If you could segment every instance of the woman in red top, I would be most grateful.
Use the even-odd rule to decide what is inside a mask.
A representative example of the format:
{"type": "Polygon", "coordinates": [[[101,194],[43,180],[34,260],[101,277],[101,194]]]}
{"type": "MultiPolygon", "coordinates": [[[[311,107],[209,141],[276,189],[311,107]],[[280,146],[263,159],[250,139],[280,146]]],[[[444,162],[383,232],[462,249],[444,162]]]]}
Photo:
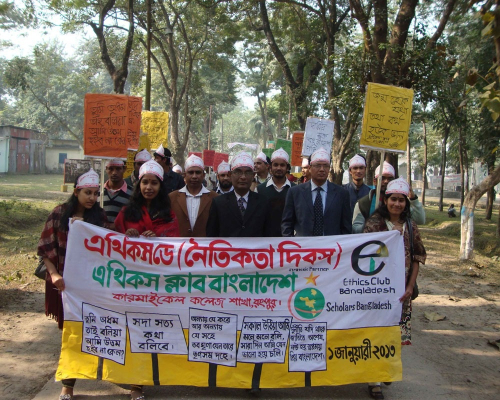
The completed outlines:
{"type": "MultiPolygon", "coordinates": [[[[139,172],[139,181],[135,184],[133,193],[130,199],[130,203],[121,210],[115,220],[115,229],[119,232],[131,237],[177,237],[180,235],[178,222],[175,215],[171,210],[171,203],[166,188],[163,184],[163,169],[155,160],[150,160],[141,166],[139,172]]],[[[142,392],[142,386],[138,385],[131,385],[131,399],[137,400],[141,400],[145,399],[142,392]]]]}
{"type": "Polygon", "coordinates": [[[115,221],[115,227],[117,231],[131,237],[137,237],[141,236],[150,237],[175,237],[179,236],[179,227],[175,214],[171,211],[170,200],[166,190],[163,184],[163,169],[155,160],[150,160],[141,166],[139,173],[139,180],[136,184],[129,204],[120,211],[115,221]]]}

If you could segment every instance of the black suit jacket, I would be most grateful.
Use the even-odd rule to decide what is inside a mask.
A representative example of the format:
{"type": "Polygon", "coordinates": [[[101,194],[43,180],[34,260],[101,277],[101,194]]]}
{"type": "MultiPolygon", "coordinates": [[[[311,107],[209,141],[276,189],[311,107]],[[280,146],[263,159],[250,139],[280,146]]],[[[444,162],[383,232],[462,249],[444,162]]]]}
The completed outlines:
{"type": "MultiPolygon", "coordinates": [[[[294,236],[294,230],[296,236],[313,236],[314,214],[311,189],[311,182],[309,181],[303,184],[290,188],[287,194],[282,220],[282,232],[283,236],[294,236]]],[[[328,181],[326,202],[324,216],[324,235],[333,235],[348,234],[352,233],[352,214],[350,206],[350,197],[348,192],[340,186],[328,181]]]]}
{"type": "Polygon", "coordinates": [[[248,204],[244,216],[242,216],[238,206],[235,193],[233,191],[219,196],[213,199],[207,224],[206,232],[208,237],[256,237],[269,236],[267,221],[269,217],[269,208],[267,199],[254,192],[249,191],[248,204]]]}

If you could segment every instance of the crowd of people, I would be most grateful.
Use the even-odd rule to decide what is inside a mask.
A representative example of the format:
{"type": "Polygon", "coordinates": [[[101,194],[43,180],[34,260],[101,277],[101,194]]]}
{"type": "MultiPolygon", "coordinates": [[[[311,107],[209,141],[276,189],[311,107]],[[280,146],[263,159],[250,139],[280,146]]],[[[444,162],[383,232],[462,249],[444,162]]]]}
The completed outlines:
{"type": "MultiPolygon", "coordinates": [[[[99,176],[92,169],[76,179],[73,192],[67,202],[56,207],[49,216],[42,233],[37,254],[42,257],[47,269],[45,306],[47,315],[54,317],[62,330],[64,319],[61,296],[64,289],[64,266],[68,233],[74,220],[80,220],[134,237],[263,237],[322,236],[397,230],[404,236],[405,256],[406,288],[401,298],[402,310],[400,325],[403,345],[411,344],[411,298],[416,281],[420,264],[425,264],[426,253],[417,226],[425,222],[425,211],[409,184],[403,178],[395,179],[395,169],[385,161],[381,172],[379,204],[376,204],[376,189],[368,187],[364,181],[367,167],[365,157],[356,154],[349,162],[350,183],[342,186],[328,181],[331,162],[329,151],[320,148],[302,162],[302,178],[293,183],[288,153],[282,149],[275,150],[269,159],[262,151],[254,159],[246,152],[237,153],[229,163],[223,162],[218,165],[213,190],[207,188],[205,167],[202,159],[195,155],[189,156],[184,165],[172,167],[171,152],[161,145],[152,155],[146,150],[138,151],[134,159],[134,169],[130,177],[124,179],[125,165],[122,160],[111,160],[106,163],[107,180],[100,191],[99,176]],[[101,194],[104,200],[102,209],[97,199],[101,194]]],[[[72,400],[75,379],[62,380],[61,400],[72,400]]],[[[376,399],[384,399],[380,382],[369,382],[369,395],[376,399]]],[[[132,400],[145,399],[141,386],[132,385],[130,394],[132,400]]],[[[380,170],[376,168],[374,186],[379,180],[380,170]]],[[[253,392],[259,391],[259,387],[252,387],[253,392]]]]}

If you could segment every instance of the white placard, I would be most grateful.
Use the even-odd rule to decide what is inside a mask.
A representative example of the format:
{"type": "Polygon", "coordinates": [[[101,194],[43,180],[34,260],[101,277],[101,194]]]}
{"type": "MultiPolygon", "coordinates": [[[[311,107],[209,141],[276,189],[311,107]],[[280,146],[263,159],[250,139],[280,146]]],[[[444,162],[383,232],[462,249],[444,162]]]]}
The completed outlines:
{"type": "Polygon", "coordinates": [[[128,312],[126,314],[130,338],[131,352],[140,353],[179,354],[187,355],[187,347],[179,315],[146,313],[128,312]]]}
{"type": "Polygon", "coordinates": [[[326,323],[307,323],[295,322],[291,324],[291,329],[289,353],[289,371],[294,372],[306,372],[326,370],[326,353],[327,327],[326,323]]]}
{"type": "Polygon", "coordinates": [[[323,119],[312,117],[307,118],[302,150],[302,156],[307,157],[311,155],[316,149],[323,148],[329,152],[330,152],[332,147],[334,126],[335,122],[333,120],[323,119]]]}

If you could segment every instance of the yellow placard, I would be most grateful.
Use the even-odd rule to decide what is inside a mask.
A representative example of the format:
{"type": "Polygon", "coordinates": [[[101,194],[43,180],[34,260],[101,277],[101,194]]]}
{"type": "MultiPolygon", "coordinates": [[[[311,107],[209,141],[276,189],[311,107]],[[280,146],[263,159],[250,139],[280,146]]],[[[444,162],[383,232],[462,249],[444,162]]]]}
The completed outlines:
{"type": "MultiPolygon", "coordinates": [[[[132,173],[134,169],[134,158],[137,152],[137,151],[132,150],[128,150],[127,155],[126,165],[126,169],[124,173],[124,178],[128,178],[132,173]]],[[[145,134],[144,134],[139,137],[139,146],[138,151],[145,149],[149,151],[151,151],[151,147],[149,141],[149,137],[145,134]]]]}
{"type": "Polygon", "coordinates": [[[405,152],[407,147],[407,142],[411,119],[413,96],[413,90],[387,85],[372,83],[368,83],[368,88],[366,96],[366,102],[364,111],[362,133],[359,146],[367,148],[381,150],[389,150],[399,152],[405,152]]]}
{"type": "Polygon", "coordinates": [[[168,112],[142,111],[141,131],[143,135],[146,134],[148,136],[151,148],[155,149],[162,145],[165,147],[168,147],[168,136],[169,116],[168,112]]]}
{"type": "MultiPolygon", "coordinates": [[[[186,356],[158,354],[156,362],[149,353],[132,353],[128,333],[124,366],[107,359],[103,361],[102,376],[98,376],[98,356],[82,353],[82,322],[64,321],[63,342],[56,380],[73,378],[82,379],[102,379],[112,382],[145,385],[155,385],[153,376],[157,375],[160,385],[185,385],[203,387],[208,386],[210,376],[218,387],[241,388],[251,388],[255,364],[237,363],[235,367],[218,366],[210,372],[209,363],[188,361],[186,356]]],[[[328,330],[327,338],[326,370],[310,372],[290,372],[288,362],[288,350],[285,358],[285,362],[281,364],[271,363],[263,364],[260,382],[260,388],[281,388],[304,387],[306,374],[310,374],[310,386],[319,386],[340,385],[354,383],[398,381],[402,379],[401,348],[401,334],[399,326],[378,327],[342,330],[328,330]]],[[[188,342],[188,330],[184,330],[185,337],[188,342]]]]}

